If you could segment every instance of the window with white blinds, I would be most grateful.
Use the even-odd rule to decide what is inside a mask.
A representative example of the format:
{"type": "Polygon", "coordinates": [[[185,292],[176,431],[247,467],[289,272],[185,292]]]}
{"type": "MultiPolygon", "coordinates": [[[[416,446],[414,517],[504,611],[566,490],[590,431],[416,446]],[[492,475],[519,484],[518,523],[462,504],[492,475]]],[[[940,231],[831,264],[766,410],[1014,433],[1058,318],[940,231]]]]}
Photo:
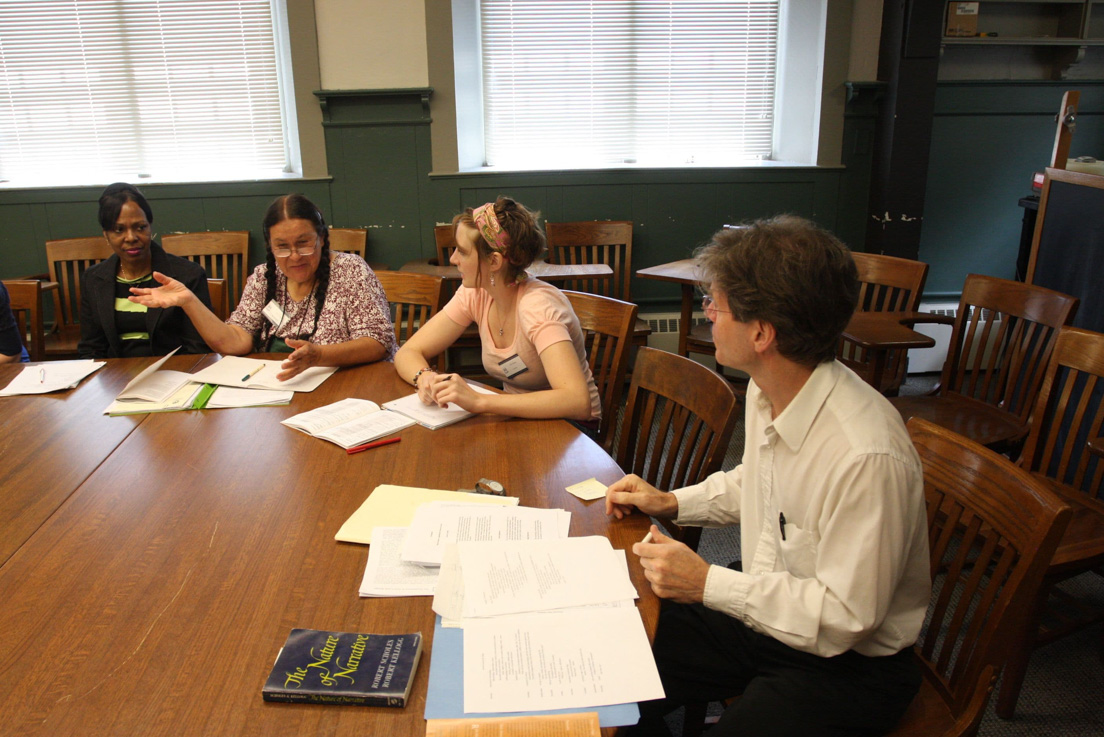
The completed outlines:
{"type": "Polygon", "coordinates": [[[508,168],[721,165],[737,164],[771,158],[779,27],[779,0],[479,0],[485,165],[508,168]]]}
{"type": "Polygon", "coordinates": [[[282,176],[290,167],[280,81],[275,0],[0,0],[0,180],[27,186],[107,183],[114,181],[204,181],[282,176]]]}

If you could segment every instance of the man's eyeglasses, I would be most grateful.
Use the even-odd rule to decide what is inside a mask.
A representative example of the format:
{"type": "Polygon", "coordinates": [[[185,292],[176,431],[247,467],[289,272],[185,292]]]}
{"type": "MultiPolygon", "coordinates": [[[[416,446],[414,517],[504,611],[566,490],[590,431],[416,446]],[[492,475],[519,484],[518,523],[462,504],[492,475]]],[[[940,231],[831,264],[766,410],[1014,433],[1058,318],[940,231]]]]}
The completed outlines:
{"type": "Polygon", "coordinates": [[[722,310],[716,307],[715,300],[709,295],[702,295],[702,307],[707,317],[711,319],[718,313],[732,314],[730,310],[722,310]]]}
{"type": "Polygon", "coordinates": [[[291,256],[293,252],[298,255],[305,256],[313,255],[317,247],[318,242],[318,238],[316,237],[309,241],[301,241],[296,243],[291,246],[273,246],[271,250],[275,256],[283,258],[291,256]]]}

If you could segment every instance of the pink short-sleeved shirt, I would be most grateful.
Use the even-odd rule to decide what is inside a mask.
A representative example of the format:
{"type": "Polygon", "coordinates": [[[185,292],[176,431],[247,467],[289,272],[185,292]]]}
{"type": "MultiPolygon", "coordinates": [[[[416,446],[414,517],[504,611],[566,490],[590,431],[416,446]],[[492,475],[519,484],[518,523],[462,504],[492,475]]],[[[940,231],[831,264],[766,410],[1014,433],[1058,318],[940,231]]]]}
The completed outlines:
{"type": "Polygon", "coordinates": [[[549,381],[539,355],[549,346],[560,341],[571,341],[589,391],[591,404],[591,419],[599,419],[601,415],[601,400],[587,361],[584,338],[580,324],[567,299],[556,287],[529,277],[518,285],[519,294],[516,306],[516,329],[513,343],[501,349],[495,346],[489,328],[489,313],[493,300],[488,292],[480,288],[459,287],[455,295],[444,307],[445,314],[456,323],[465,327],[473,322],[477,323],[482,346],[482,361],[487,374],[501,381],[507,393],[520,393],[550,389],[549,381]],[[508,380],[500,363],[516,355],[528,369],[508,380]]]}

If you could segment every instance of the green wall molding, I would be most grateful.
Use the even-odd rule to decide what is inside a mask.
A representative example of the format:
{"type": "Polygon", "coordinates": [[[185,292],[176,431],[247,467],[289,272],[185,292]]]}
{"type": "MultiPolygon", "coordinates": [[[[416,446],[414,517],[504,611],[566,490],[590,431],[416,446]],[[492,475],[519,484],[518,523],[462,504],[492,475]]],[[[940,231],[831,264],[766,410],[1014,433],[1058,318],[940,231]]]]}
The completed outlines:
{"type": "Polygon", "coordinates": [[[433,89],[427,88],[416,88],[364,90],[317,90],[313,93],[318,97],[323,116],[323,127],[355,127],[379,125],[429,125],[432,121],[429,104],[433,89]]]}

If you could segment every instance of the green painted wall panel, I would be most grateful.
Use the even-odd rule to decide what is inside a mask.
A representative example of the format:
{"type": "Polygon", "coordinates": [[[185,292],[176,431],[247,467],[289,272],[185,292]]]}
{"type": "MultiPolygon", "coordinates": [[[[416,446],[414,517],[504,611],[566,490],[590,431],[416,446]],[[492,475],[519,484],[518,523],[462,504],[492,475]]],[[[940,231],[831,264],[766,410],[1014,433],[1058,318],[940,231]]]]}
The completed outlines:
{"type": "MultiPolygon", "coordinates": [[[[434,256],[433,225],[448,221],[465,206],[477,206],[503,193],[539,210],[545,220],[621,219],[634,221],[634,269],[688,256],[724,223],[790,212],[812,217],[829,229],[841,222],[863,222],[865,210],[840,214],[841,184],[848,172],[842,168],[771,167],[737,169],[564,171],[476,174],[430,174],[431,154],[425,90],[321,93],[330,180],[142,186],[155,210],[157,232],[228,229],[251,231],[251,262],[259,263],[264,252],[259,220],[273,197],[297,189],[315,200],[332,226],[369,228],[368,258],[397,268],[410,259],[434,256]]],[[[0,191],[0,210],[6,223],[21,220],[25,223],[0,236],[0,275],[9,276],[45,268],[41,243],[48,237],[70,237],[96,233],[95,213],[100,187],[0,191]]],[[[633,285],[634,297],[643,303],[673,307],[678,290],[661,283],[637,279],[633,285]]],[[[855,157],[859,182],[868,180],[869,159],[855,157]]],[[[849,204],[865,208],[866,191],[855,193],[849,204]]]]}
{"type": "Polygon", "coordinates": [[[1019,199],[1031,194],[1031,176],[1049,163],[1055,135],[1054,117],[1066,89],[1081,89],[1082,98],[1070,154],[1104,157],[1104,82],[977,82],[941,83],[937,93],[924,216],[919,258],[931,265],[925,291],[931,298],[943,295],[956,300],[966,276],[971,272],[1013,279],[1020,240],[1023,210],[1018,204],[1019,199]]]}

